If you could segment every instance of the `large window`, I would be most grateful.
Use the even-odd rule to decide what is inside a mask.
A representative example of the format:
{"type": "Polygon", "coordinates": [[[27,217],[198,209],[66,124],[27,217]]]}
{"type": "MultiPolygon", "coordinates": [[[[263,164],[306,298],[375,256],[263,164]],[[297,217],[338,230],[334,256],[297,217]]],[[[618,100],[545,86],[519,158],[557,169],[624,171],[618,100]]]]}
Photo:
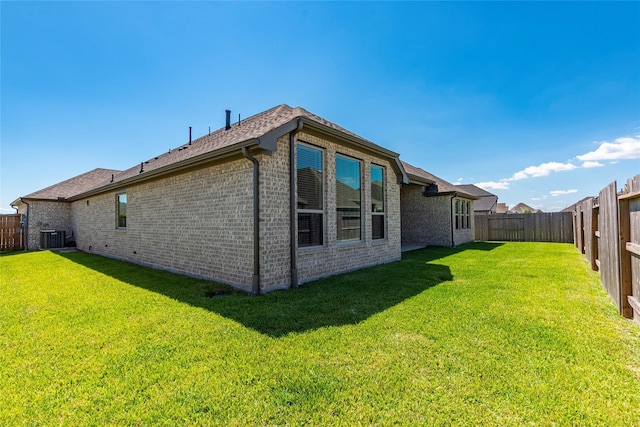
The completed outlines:
{"type": "Polygon", "coordinates": [[[372,239],[383,239],[385,236],[385,197],[384,168],[377,166],[371,165],[370,175],[372,214],[372,239]]]}
{"type": "Polygon", "coordinates": [[[337,232],[337,241],[361,240],[361,165],[359,161],[344,156],[336,155],[336,210],[337,232]]]}
{"type": "Polygon", "coordinates": [[[311,246],[318,246],[323,244],[323,214],[324,210],[323,191],[323,152],[319,149],[298,143],[296,160],[297,164],[297,205],[298,227],[298,244],[300,247],[311,246]]]}
{"type": "Polygon", "coordinates": [[[116,194],[117,224],[117,228],[126,228],[127,210],[127,197],[126,193],[116,194]]]}

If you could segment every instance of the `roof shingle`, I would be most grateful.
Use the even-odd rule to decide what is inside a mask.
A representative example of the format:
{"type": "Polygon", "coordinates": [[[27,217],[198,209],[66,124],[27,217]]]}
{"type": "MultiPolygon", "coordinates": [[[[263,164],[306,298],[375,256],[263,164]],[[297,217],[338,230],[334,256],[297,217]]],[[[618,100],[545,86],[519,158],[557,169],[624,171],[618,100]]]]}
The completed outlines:
{"type": "Polygon", "coordinates": [[[60,197],[68,198],[81,195],[86,192],[97,191],[101,188],[107,186],[112,187],[122,181],[126,180],[130,181],[141,174],[141,170],[146,173],[163,168],[159,173],[192,159],[228,148],[232,149],[236,144],[240,144],[260,138],[272,131],[298,118],[304,118],[355,139],[360,143],[379,149],[397,158],[397,154],[388,151],[350,131],[300,107],[293,108],[285,104],[282,104],[247,118],[241,121],[231,124],[230,129],[221,128],[209,134],[193,140],[191,144],[186,143],[122,171],[103,169],[96,169],[63,182],[33,193],[24,197],[33,198],[47,198],[56,199],[60,197]]]}
{"type": "Polygon", "coordinates": [[[410,178],[415,177],[419,178],[420,181],[427,183],[435,183],[438,187],[438,192],[433,194],[452,193],[456,193],[461,196],[473,199],[477,199],[477,197],[463,191],[447,181],[428,172],[423,169],[416,167],[405,162],[401,161],[402,164],[410,178]]]}
{"type": "Polygon", "coordinates": [[[121,172],[122,171],[97,168],[93,170],[29,194],[23,198],[37,199],[56,200],[60,198],[67,198],[80,193],[90,190],[103,182],[111,180],[111,176],[121,172]]]}

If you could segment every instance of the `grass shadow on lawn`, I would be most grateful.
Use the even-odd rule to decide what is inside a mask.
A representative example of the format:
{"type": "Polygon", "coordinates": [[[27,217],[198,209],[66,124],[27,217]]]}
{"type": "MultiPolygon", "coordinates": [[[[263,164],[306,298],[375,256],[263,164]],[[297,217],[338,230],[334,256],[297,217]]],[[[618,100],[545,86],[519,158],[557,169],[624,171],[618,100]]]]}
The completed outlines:
{"type": "Polygon", "coordinates": [[[229,291],[228,287],[212,282],[187,277],[86,253],[59,253],[59,255],[81,265],[124,282],[221,315],[259,332],[276,338],[291,333],[301,333],[324,327],[356,324],[368,318],[445,281],[453,280],[450,267],[430,262],[467,249],[488,251],[500,245],[492,243],[474,243],[456,248],[428,248],[404,253],[402,261],[376,266],[307,283],[296,289],[272,292],[260,297],[250,297],[238,291],[221,298],[206,297],[212,293],[229,291]]]}

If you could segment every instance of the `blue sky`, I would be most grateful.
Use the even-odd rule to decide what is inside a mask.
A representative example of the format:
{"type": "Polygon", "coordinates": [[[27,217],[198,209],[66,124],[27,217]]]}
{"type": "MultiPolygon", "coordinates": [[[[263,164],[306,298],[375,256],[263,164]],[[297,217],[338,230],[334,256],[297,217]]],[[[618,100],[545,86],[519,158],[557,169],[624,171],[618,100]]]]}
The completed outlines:
{"type": "Polygon", "coordinates": [[[510,206],[523,202],[546,211],[557,211],[617,180],[619,188],[640,170],[640,2],[537,2],[409,3],[213,2],[1,2],[1,109],[0,212],[14,212],[8,205],[18,197],[98,167],[125,169],[187,141],[189,125],[195,138],[224,125],[226,109],[246,117],[282,103],[302,107],[400,154],[402,159],[454,183],[479,183],[510,206]]]}

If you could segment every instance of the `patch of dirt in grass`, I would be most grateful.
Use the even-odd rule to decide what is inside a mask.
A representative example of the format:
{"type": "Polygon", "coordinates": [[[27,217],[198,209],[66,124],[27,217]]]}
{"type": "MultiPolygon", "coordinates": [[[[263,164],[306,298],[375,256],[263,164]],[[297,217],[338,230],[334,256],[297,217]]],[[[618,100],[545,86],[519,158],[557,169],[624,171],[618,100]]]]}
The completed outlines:
{"type": "Polygon", "coordinates": [[[205,291],[205,297],[208,298],[217,298],[227,296],[232,294],[232,290],[222,289],[212,289],[214,290],[209,290],[205,291]]]}

